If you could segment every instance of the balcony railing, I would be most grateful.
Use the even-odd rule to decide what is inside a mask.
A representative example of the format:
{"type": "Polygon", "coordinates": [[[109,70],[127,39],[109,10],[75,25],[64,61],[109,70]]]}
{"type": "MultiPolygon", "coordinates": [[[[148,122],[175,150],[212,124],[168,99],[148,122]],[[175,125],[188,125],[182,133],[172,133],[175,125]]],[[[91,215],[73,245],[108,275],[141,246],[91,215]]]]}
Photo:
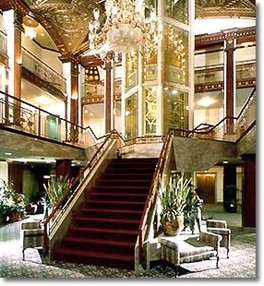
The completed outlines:
{"type": "Polygon", "coordinates": [[[7,45],[7,36],[4,32],[0,30],[0,64],[1,64],[7,67],[8,66],[8,62],[7,45]]]}
{"type": "MultiPolygon", "coordinates": [[[[90,127],[85,128],[59,117],[31,104],[0,91],[0,124],[4,125],[7,127],[26,132],[32,135],[49,139],[55,141],[77,145],[84,147],[94,145],[99,140],[90,127]]],[[[192,130],[176,129],[172,129],[175,136],[231,141],[237,141],[243,134],[256,120],[256,89],[254,89],[241,110],[237,117],[225,117],[220,122],[215,125],[205,124],[201,124],[192,130]]],[[[142,137],[130,139],[126,143],[126,145],[145,143],[149,143],[155,141],[160,140],[159,136],[147,136],[142,139],[142,137]]]]}
{"type": "MultiPolygon", "coordinates": [[[[204,66],[195,69],[195,84],[208,84],[212,83],[223,82],[224,80],[224,67],[223,63],[218,65],[204,66]]],[[[256,63],[255,61],[252,61],[248,62],[237,62],[236,65],[236,81],[238,82],[247,79],[255,79],[256,77],[256,63]]]]}
{"type": "Polygon", "coordinates": [[[37,137],[45,138],[53,141],[77,145],[81,147],[86,147],[95,143],[100,138],[97,138],[90,127],[85,128],[66,120],[57,115],[48,112],[29,103],[0,91],[0,124],[4,125],[7,128],[9,128],[27,133],[37,137]]]}
{"type": "Polygon", "coordinates": [[[0,54],[8,56],[7,55],[7,35],[2,31],[0,31],[0,54]]]}
{"type": "Polygon", "coordinates": [[[24,48],[22,50],[22,59],[23,67],[25,68],[43,80],[47,82],[52,86],[60,90],[61,91],[66,94],[66,79],[50,67],[45,63],[39,59],[34,55],[24,48]]]}

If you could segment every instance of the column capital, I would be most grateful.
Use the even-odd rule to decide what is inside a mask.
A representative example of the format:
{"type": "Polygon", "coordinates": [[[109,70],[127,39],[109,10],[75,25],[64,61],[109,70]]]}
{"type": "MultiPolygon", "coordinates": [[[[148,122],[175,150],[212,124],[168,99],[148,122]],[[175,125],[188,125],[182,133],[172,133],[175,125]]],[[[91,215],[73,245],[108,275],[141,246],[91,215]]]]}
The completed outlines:
{"type": "Polygon", "coordinates": [[[23,16],[24,16],[20,10],[18,9],[14,9],[14,27],[16,28],[22,32],[24,32],[24,28],[22,24],[23,22],[23,16]]]}
{"type": "Polygon", "coordinates": [[[74,77],[78,77],[79,75],[79,63],[74,61],[71,61],[71,76],[74,77]]]}
{"type": "Polygon", "coordinates": [[[231,29],[226,29],[221,31],[224,36],[224,38],[225,40],[231,38],[231,39],[235,39],[238,36],[239,28],[233,28],[231,29]]]}
{"type": "Polygon", "coordinates": [[[225,46],[225,52],[232,52],[236,49],[235,44],[237,36],[237,34],[239,30],[238,28],[234,28],[236,29],[231,29],[223,30],[222,32],[224,36],[225,46]]]}

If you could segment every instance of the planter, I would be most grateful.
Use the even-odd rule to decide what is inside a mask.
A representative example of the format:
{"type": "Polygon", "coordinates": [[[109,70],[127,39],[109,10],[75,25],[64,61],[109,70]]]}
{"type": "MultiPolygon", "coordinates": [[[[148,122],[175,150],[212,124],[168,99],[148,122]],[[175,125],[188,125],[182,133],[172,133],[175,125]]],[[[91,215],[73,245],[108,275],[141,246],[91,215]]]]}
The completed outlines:
{"type": "Polygon", "coordinates": [[[171,236],[175,236],[180,234],[184,227],[184,216],[183,214],[181,215],[176,217],[176,219],[170,222],[171,221],[165,220],[161,220],[162,229],[165,235],[171,236]]]}
{"type": "Polygon", "coordinates": [[[7,221],[11,223],[14,222],[19,221],[21,218],[21,214],[18,212],[14,212],[10,214],[9,217],[9,221],[7,221]]]}
{"type": "Polygon", "coordinates": [[[0,225],[6,223],[6,217],[0,217],[0,225]]]}

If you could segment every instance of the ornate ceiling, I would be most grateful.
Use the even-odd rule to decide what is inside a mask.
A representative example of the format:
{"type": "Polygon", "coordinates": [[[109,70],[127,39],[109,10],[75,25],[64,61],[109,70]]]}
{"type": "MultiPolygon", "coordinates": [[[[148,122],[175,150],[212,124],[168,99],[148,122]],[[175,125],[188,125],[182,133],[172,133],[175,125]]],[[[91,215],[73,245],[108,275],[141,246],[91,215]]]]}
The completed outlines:
{"type": "Polygon", "coordinates": [[[56,44],[62,56],[66,58],[77,53],[81,49],[84,42],[86,42],[88,25],[92,17],[92,10],[97,6],[96,1],[86,0],[25,0],[35,18],[41,23],[51,36],[56,44]]]}
{"type": "MultiPolygon", "coordinates": [[[[32,15],[45,29],[53,40],[63,59],[68,59],[79,53],[87,48],[87,38],[88,24],[92,17],[92,11],[96,5],[102,12],[104,8],[104,0],[92,1],[94,0],[7,0],[5,1],[0,1],[0,9],[4,10],[9,8],[8,5],[9,3],[13,8],[14,2],[17,7],[23,7],[24,9],[23,13],[31,11],[32,15]]],[[[195,0],[196,18],[232,17],[233,18],[239,17],[254,18],[256,17],[256,7],[255,0],[195,0]]],[[[101,13],[103,18],[104,13],[101,13]]]]}

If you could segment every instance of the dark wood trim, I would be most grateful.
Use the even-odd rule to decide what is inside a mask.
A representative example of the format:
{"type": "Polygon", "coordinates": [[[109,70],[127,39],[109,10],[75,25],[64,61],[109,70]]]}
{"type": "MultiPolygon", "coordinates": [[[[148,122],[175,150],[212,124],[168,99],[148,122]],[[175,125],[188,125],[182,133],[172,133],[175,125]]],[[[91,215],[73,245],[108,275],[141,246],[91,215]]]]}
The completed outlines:
{"type": "Polygon", "coordinates": [[[54,96],[61,100],[65,101],[66,99],[66,98],[63,92],[55,87],[50,83],[46,81],[39,77],[35,74],[24,67],[22,67],[22,77],[32,83],[32,84],[36,85],[42,89],[43,89],[50,93],[54,96]]]}
{"type": "Polygon", "coordinates": [[[206,49],[210,47],[222,47],[224,43],[225,38],[228,37],[234,37],[239,43],[240,44],[246,42],[256,41],[256,28],[255,26],[253,27],[237,29],[236,32],[230,31],[231,32],[226,31],[225,33],[221,32],[214,33],[210,34],[197,35],[195,38],[195,50],[206,49]]]}
{"type": "MultiPolygon", "coordinates": [[[[195,93],[208,92],[214,91],[218,91],[223,90],[224,86],[224,83],[222,82],[212,82],[214,83],[209,83],[195,84],[195,93]]],[[[255,87],[256,85],[256,79],[254,78],[250,79],[236,81],[236,88],[248,88],[255,87]]]]}

